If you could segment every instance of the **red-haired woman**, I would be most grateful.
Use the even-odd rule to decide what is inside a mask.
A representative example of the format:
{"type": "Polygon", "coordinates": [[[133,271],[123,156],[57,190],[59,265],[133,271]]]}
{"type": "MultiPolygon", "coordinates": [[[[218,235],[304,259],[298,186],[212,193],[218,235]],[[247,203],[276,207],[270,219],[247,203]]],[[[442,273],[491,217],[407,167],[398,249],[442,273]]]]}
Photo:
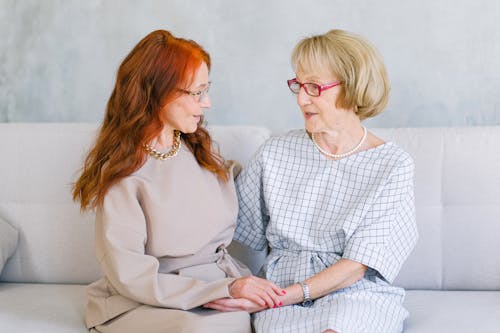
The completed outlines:
{"type": "Polygon", "coordinates": [[[104,276],[89,286],[86,313],[86,326],[94,332],[251,332],[248,312],[224,313],[202,307],[205,303],[225,297],[246,298],[269,307],[279,306],[278,294],[283,291],[270,282],[249,275],[249,271],[230,257],[225,248],[231,241],[234,232],[238,206],[231,167],[212,148],[211,138],[202,125],[204,109],[211,107],[208,95],[210,60],[209,55],[194,41],[177,38],[167,31],[158,30],[149,34],[138,43],[119,67],[115,86],[107,105],[106,114],[95,144],[86,158],[81,175],[73,187],[73,198],[80,203],[82,210],[96,209],[96,253],[104,276]]]}

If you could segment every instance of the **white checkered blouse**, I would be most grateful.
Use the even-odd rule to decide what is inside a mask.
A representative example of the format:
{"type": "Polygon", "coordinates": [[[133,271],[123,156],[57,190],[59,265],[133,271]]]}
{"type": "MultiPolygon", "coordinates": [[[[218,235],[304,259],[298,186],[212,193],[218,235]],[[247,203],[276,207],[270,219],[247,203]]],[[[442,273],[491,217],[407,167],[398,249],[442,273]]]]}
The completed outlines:
{"type": "Polygon", "coordinates": [[[236,181],[240,207],[237,227],[234,239],[257,250],[262,250],[268,245],[271,251],[264,265],[262,275],[282,287],[301,281],[318,273],[342,258],[357,261],[369,267],[364,279],[350,286],[315,300],[312,307],[296,305],[262,311],[254,315],[255,332],[321,332],[329,328],[341,333],[362,332],[401,332],[408,313],[402,306],[405,290],[391,285],[418,238],[415,220],[413,182],[413,161],[410,156],[394,143],[387,143],[337,161],[327,159],[318,151],[304,130],[294,130],[283,136],[269,139],[260,149],[236,181]]]}

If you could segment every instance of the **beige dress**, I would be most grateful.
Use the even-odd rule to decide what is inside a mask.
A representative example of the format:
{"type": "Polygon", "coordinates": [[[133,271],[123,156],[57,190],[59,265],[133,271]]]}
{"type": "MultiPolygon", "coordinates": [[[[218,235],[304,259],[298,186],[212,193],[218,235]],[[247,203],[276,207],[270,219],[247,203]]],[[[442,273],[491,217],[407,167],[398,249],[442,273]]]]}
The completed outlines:
{"type": "Polygon", "coordinates": [[[96,252],[104,277],[88,286],[88,303],[86,309],[86,326],[95,332],[250,332],[250,316],[245,312],[234,312],[224,313],[199,307],[204,304],[218,298],[229,297],[228,286],[235,278],[251,274],[248,270],[233,259],[226,251],[234,232],[238,207],[232,175],[227,183],[221,181],[212,173],[200,167],[192,153],[183,144],[176,157],[161,161],[150,157],[140,169],[111,187],[103,203],[96,211],[96,252]]]}

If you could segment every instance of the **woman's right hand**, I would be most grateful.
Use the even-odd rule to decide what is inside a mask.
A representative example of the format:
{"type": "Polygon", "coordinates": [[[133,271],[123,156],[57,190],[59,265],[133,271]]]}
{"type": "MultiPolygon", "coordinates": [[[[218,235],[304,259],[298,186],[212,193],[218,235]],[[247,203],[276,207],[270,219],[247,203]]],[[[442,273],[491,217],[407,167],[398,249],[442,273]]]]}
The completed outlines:
{"type": "Polygon", "coordinates": [[[203,305],[203,307],[208,308],[214,309],[222,312],[245,311],[249,313],[254,313],[266,309],[266,306],[261,306],[247,299],[243,298],[236,299],[226,298],[222,298],[210,302],[203,305]]]}
{"type": "Polygon", "coordinates": [[[232,298],[244,298],[249,300],[264,307],[274,308],[282,305],[282,301],[278,298],[286,293],[282,288],[280,288],[273,283],[267,280],[253,276],[245,276],[247,277],[238,278],[229,285],[229,293],[232,298]]]}

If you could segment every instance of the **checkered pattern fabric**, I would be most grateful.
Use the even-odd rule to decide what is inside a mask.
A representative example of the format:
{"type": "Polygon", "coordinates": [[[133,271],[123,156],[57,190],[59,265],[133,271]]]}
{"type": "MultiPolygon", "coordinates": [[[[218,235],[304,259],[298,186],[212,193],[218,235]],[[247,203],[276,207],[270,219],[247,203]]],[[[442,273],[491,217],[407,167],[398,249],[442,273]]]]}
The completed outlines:
{"type": "Polygon", "coordinates": [[[414,246],[418,237],[415,219],[413,185],[413,159],[396,144],[390,142],[336,161],[328,159],[320,154],[304,130],[295,130],[283,136],[268,139],[236,181],[240,208],[235,240],[260,251],[269,245],[270,253],[263,267],[262,275],[282,287],[301,281],[316,274],[344,257],[364,264],[369,267],[365,278],[351,286],[317,299],[311,307],[307,308],[297,305],[263,311],[254,315],[255,332],[321,332],[329,328],[341,333],[360,332],[401,332],[407,312],[402,306],[405,290],[390,285],[414,246]]]}

